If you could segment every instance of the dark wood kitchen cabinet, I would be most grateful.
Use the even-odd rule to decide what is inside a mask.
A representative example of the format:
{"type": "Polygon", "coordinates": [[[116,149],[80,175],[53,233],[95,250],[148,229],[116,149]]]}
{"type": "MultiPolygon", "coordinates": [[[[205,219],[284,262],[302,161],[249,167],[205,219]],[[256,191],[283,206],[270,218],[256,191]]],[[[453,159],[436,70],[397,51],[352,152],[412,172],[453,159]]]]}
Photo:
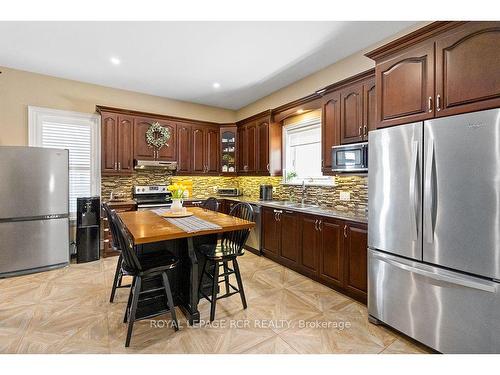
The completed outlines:
{"type": "Polygon", "coordinates": [[[341,91],[340,98],[341,96],[341,102],[340,138],[341,144],[361,142],[363,138],[363,86],[361,83],[349,86],[341,91]]]}
{"type": "Polygon", "coordinates": [[[500,22],[452,22],[435,22],[366,54],[376,62],[376,74],[377,128],[438,117],[493,108],[500,106],[500,49],[500,22]]]}
{"type": "Polygon", "coordinates": [[[436,116],[445,116],[491,108],[500,107],[500,22],[469,22],[451,30],[436,39],[436,116]]]}
{"type": "Polygon", "coordinates": [[[287,266],[295,268],[298,264],[299,258],[300,246],[298,234],[299,234],[299,214],[292,211],[263,207],[262,212],[262,242],[263,252],[268,254],[270,258],[274,259],[287,266]]]}
{"type": "Polygon", "coordinates": [[[195,174],[219,174],[219,128],[204,126],[198,126],[192,125],[191,144],[191,154],[192,166],[191,171],[195,174]]]}
{"type": "Polygon", "coordinates": [[[264,255],[281,264],[361,301],[366,303],[367,293],[367,225],[333,218],[266,207],[262,207],[262,248],[264,255]]]}
{"type": "Polygon", "coordinates": [[[328,218],[320,218],[318,225],[321,238],[319,273],[320,278],[341,288],[343,284],[343,261],[344,253],[343,249],[344,245],[343,238],[343,222],[339,220],[328,218]]]}
{"type": "Polygon", "coordinates": [[[302,215],[301,220],[301,227],[300,256],[299,260],[300,266],[308,275],[317,275],[319,268],[319,256],[321,249],[321,232],[319,231],[318,224],[319,220],[318,217],[310,215],[302,215]]]}
{"type": "Polygon", "coordinates": [[[340,91],[335,91],[325,95],[322,99],[322,170],[324,174],[332,174],[332,167],[331,148],[336,145],[340,144],[340,91]]]}
{"type": "Polygon", "coordinates": [[[262,113],[241,121],[237,123],[238,129],[237,133],[238,143],[238,174],[243,175],[278,176],[282,174],[281,163],[281,151],[282,139],[281,124],[272,122],[270,111],[266,111],[262,113]]]}
{"type": "Polygon", "coordinates": [[[279,255],[280,249],[281,236],[280,225],[277,218],[277,214],[279,210],[263,207],[261,213],[262,211],[262,247],[264,253],[269,252],[277,256],[279,255]]]}
{"type": "Polygon", "coordinates": [[[376,115],[376,88],[375,77],[373,77],[363,82],[363,120],[364,124],[363,141],[368,141],[368,132],[376,129],[377,122],[376,115]]]}
{"type": "Polygon", "coordinates": [[[193,126],[192,129],[191,140],[192,138],[191,147],[191,156],[192,164],[191,171],[198,174],[206,172],[205,156],[207,151],[206,148],[204,128],[200,126],[193,126]]]}
{"type": "Polygon", "coordinates": [[[171,121],[166,121],[152,118],[136,117],[134,127],[134,158],[140,160],[152,160],[171,161],[175,161],[177,156],[176,139],[176,124],[171,121]],[[170,136],[171,136],[166,145],[158,150],[149,146],[146,140],[146,134],[151,125],[157,121],[162,127],[167,128],[170,132],[170,136]]]}
{"type": "Polygon", "coordinates": [[[344,278],[343,283],[344,287],[352,293],[362,298],[366,298],[367,292],[367,230],[366,225],[363,225],[351,223],[350,224],[344,223],[344,257],[345,261],[344,266],[344,278]]]}
{"type": "Polygon", "coordinates": [[[382,127],[428,119],[434,117],[434,42],[428,42],[411,48],[376,65],[377,108],[378,118],[378,127],[382,127]]]}
{"type": "Polygon", "coordinates": [[[103,112],[101,115],[101,132],[102,136],[101,145],[101,173],[104,175],[120,175],[133,173],[133,132],[134,120],[133,116],[122,115],[114,113],[109,113],[103,112]]]}
{"type": "Polygon", "coordinates": [[[192,132],[191,125],[184,123],[179,123],[177,126],[177,173],[183,174],[189,174],[191,171],[191,142],[192,132]]]}
{"type": "Polygon", "coordinates": [[[205,131],[206,153],[205,155],[206,171],[207,174],[219,174],[220,170],[220,164],[219,160],[220,156],[220,131],[219,127],[206,127],[205,131]]]}

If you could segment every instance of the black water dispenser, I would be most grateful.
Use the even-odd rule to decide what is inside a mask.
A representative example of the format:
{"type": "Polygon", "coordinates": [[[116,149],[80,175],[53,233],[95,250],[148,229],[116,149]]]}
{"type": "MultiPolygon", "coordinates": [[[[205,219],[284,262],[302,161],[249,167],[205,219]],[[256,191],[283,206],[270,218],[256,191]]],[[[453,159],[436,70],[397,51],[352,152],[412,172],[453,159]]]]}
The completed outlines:
{"type": "Polygon", "coordinates": [[[83,263],[98,260],[100,256],[100,197],[81,197],[77,199],[77,226],[76,231],[77,263],[83,263]]]}

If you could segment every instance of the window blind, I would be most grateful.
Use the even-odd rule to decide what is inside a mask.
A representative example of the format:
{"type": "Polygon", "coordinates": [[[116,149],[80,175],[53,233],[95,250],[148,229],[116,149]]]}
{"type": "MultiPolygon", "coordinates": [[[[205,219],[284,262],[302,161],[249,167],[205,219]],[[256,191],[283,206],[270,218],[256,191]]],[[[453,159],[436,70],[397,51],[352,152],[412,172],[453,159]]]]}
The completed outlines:
{"type": "Polygon", "coordinates": [[[69,192],[70,214],[76,213],[76,197],[87,196],[92,195],[92,128],[87,124],[80,124],[46,121],[42,121],[41,128],[41,139],[42,147],[60,148],[69,150],[69,192]]]}

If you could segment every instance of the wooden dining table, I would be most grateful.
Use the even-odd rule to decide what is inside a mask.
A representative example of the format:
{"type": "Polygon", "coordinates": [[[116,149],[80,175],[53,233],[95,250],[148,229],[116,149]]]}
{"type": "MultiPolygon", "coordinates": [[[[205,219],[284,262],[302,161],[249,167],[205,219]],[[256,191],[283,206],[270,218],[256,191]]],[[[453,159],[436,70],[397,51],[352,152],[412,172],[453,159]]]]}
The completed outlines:
{"type": "Polygon", "coordinates": [[[189,233],[176,226],[163,217],[150,210],[141,211],[123,212],[117,213],[133,240],[135,250],[138,254],[157,251],[170,251],[179,258],[180,264],[169,277],[176,306],[180,307],[191,325],[200,321],[200,315],[198,309],[199,296],[198,286],[201,275],[201,267],[197,267],[204,255],[196,251],[196,243],[216,242],[217,237],[220,233],[254,228],[255,223],[218,212],[212,211],[197,207],[191,207],[186,210],[201,219],[220,226],[220,228],[189,233]]]}

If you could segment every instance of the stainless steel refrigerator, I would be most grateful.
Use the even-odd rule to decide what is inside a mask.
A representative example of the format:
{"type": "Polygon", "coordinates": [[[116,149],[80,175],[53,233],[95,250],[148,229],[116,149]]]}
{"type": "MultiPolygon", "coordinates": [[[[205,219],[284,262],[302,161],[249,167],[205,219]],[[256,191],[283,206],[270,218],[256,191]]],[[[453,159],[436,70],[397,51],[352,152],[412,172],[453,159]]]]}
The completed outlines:
{"type": "Polygon", "coordinates": [[[0,146],[0,278],[36,272],[69,264],[69,150],[30,147],[0,146]]]}
{"type": "Polygon", "coordinates": [[[500,109],[484,111],[415,123],[369,132],[369,165],[368,307],[371,320],[385,323],[438,351],[448,353],[500,353],[500,109]]]}

